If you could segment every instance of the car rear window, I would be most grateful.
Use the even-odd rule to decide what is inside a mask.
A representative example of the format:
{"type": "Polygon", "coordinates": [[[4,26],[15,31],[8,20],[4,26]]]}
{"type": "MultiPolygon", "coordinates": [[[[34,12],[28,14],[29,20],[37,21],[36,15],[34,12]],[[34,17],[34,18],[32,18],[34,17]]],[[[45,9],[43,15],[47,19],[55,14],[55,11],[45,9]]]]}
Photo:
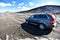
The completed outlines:
{"type": "Polygon", "coordinates": [[[51,19],[53,17],[50,15],[48,15],[48,18],[51,19]]]}

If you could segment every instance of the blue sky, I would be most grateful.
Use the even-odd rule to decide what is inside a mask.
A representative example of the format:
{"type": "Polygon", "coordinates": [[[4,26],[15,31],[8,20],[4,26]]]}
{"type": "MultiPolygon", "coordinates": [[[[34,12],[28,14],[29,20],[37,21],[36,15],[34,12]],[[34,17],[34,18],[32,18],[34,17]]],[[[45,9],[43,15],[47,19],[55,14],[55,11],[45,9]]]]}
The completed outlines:
{"type": "Polygon", "coordinates": [[[46,5],[60,5],[60,0],[0,0],[0,12],[11,11],[9,12],[14,12],[27,10],[41,6],[46,5]]]}

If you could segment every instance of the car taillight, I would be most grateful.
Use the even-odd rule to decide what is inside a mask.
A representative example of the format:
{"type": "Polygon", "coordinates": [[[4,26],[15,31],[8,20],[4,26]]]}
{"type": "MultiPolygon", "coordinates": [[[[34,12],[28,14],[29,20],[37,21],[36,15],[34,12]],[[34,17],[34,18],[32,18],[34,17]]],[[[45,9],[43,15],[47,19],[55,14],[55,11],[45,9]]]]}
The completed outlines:
{"type": "Polygon", "coordinates": [[[53,15],[50,21],[51,26],[54,22],[54,20],[53,15]]]}

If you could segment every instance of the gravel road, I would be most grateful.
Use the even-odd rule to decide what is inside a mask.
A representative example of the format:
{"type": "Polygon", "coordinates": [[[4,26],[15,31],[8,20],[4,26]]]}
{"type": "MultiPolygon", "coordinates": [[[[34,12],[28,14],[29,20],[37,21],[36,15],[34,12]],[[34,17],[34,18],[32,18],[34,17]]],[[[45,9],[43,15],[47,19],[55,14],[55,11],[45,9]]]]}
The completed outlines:
{"type": "MultiPolygon", "coordinates": [[[[2,16],[0,16],[0,38],[3,40],[7,39],[5,40],[9,39],[10,40],[15,40],[22,39],[22,40],[26,39],[37,40],[35,39],[40,40],[41,38],[50,39],[54,39],[52,40],[59,39],[60,39],[60,35],[58,34],[60,34],[59,30],[57,30],[49,29],[43,30],[39,29],[39,27],[38,26],[30,25],[26,24],[25,21],[24,16],[18,17],[18,15],[14,14],[6,14],[2,16]],[[8,34],[9,38],[7,36],[8,34]]],[[[59,29],[60,27],[57,27],[57,29],[59,29]]]]}

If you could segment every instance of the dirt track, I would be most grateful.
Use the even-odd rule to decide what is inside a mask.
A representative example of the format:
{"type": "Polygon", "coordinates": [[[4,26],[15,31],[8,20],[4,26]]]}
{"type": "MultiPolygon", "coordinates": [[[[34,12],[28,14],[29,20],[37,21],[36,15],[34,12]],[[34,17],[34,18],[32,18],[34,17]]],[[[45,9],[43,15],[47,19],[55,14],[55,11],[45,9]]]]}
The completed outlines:
{"type": "Polygon", "coordinates": [[[11,40],[12,38],[13,37],[15,39],[20,38],[18,39],[23,38],[21,39],[26,38],[32,38],[39,37],[40,38],[41,37],[50,39],[49,38],[49,37],[54,38],[58,38],[59,40],[60,36],[60,34],[59,36],[60,32],[58,31],[53,30],[55,31],[51,30],[53,29],[42,30],[37,27],[39,26],[29,25],[25,23],[24,24],[25,20],[26,17],[28,16],[24,15],[26,16],[19,16],[19,17],[15,14],[7,14],[1,17],[0,18],[0,38],[2,38],[4,40],[6,39],[6,34],[9,35],[9,39],[11,40]],[[11,36],[12,34],[12,37],[11,36]],[[25,17],[25,18],[24,18],[24,17],[25,17]]]}

